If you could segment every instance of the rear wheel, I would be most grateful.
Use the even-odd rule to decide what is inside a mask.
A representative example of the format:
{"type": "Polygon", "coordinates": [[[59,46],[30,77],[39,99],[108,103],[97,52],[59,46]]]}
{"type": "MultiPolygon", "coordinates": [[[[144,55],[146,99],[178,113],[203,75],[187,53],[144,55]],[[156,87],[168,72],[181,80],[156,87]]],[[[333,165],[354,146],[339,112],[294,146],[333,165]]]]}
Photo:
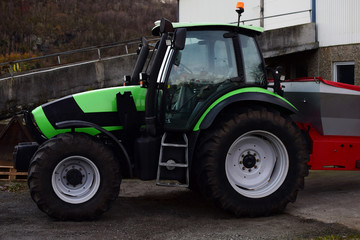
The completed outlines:
{"type": "Polygon", "coordinates": [[[84,134],[78,134],[66,133],[49,140],[42,145],[34,155],[30,165],[29,172],[28,182],[32,198],[37,204],[39,208],[50,216],[62,220],[84,220],[95,219],[110,208],[111,204],[118,196],[121,181],[118,163],[111,149],[106,146],[94,138],[84,134]]]}
{"type": "Polygon", "coordinates": [[[278,212],[284,209],[288,203],[296,201],[297,191],[303,187],[304,178],[308,172],[307,163],[308,157],[301,133],[297,126],[287,117],[274,110],[260,107],[237,113],[233,113],[217,122],[213,129],[206,133],[201,140],[198,158],[202,161],[202,169],[200,173],[199,184],[206,194],[225,210],[232,212],[239,216],[262,216],[278,212]]]}

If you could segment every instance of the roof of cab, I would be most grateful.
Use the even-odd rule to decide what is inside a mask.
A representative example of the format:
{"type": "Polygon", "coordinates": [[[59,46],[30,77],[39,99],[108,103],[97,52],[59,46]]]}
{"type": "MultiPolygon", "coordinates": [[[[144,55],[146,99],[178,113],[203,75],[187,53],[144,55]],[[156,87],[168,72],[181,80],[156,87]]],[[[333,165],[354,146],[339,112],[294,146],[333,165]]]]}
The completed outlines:
{"type": "MultiPolygon", "coordinates": [[[[237,24],[233,24],[215,23],[172,23],[173,27],[176,28],[184,28],[203,27],[228,27],[235,28],[246,29],[248,30],[253,31],[259,34],[263,32],[265,30],[261,27],[244,25],[240,25],[238,28],[237,24]]],[[[156,26],[152,29],[152,34],[155,36],[159,36],[159,32],[160,26],[159,24],[155,23],[156,26]]]]}

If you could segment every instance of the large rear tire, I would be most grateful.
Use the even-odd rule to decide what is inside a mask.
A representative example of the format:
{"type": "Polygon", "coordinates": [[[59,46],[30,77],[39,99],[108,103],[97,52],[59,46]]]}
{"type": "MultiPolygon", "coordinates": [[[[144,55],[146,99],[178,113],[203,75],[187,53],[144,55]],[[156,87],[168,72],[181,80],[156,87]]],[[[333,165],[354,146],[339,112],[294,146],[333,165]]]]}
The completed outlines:
{"type": "Polygon", "coordinates": [[[287,117],[282,115],[277,111],[263,107],[259,107],[239,112],[228,113],[203,135],[200,141],[197,159],[201,161],[201,169],[199,177],[199,184],[204,193],[223,209],[234,213],[238,216],[264,216],[281,211],[285,208],[288,203],[296,200],[298,190],[303,188],[304,178],[308,173],[307,161],[308,156],[301,132],[297,126],[287,117]]]}
{"type": "Polygon", "coordinates": [[[66,133],[53,138],[44,143],[34,155],[30,164],[28,182],[31,196],[40,209],[52,217],[61,220],[89,220],[97,218],[111,207],[111,203],[116,199],[119,193],[121,179],[119,166],[112,150],[102,143],[89,135],[76,133],[66,133]]]}

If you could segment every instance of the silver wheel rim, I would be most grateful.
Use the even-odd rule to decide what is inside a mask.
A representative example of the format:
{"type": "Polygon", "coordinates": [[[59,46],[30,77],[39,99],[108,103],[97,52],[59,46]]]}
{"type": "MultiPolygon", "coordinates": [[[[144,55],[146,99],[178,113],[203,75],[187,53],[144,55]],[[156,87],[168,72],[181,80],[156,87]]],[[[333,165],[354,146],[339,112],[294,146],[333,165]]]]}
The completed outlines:
{"type": "Polygon", "coordinates": [[[100,184],[100,174],[97,167],[92,161],[85,157],[81,156],[72,156],[62,160],[55,168],[52,174],[52,186],[55,193],[60,199],[68,203],[74,204],[78,204],[83,203],[91,199],[95,195],[99,188],[100,184]]]}
{"type": "Polygon", "coordinates": [[[270,132],[259,130],[255,130],[244,134],[235,140],[228,150],[225,163],[226,175],[229,182],[236,191],[244,196],[251,198],[260,198],[268,196],[276,191],[283,183],[287,175],[289,167],[289,157],[285,146],[279,138],[270,132]]]}

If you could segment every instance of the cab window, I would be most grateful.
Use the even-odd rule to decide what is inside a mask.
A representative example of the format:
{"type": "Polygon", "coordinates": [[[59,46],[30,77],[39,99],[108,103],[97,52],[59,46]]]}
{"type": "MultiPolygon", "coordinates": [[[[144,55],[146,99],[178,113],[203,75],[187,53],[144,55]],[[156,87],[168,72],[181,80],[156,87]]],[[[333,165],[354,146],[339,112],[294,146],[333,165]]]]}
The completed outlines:
{"type": "Polygon", "coordinates": [[[252,84],[261,85],[266,84],[266,78],[264,69],[264,65],[262,60],[261,55],[258,49],[254,38],[246,35],[241,35],[240,33],[239,37],[241,46],[244,69],[245,78],[245,82],[248,84],[252,84]]]}

